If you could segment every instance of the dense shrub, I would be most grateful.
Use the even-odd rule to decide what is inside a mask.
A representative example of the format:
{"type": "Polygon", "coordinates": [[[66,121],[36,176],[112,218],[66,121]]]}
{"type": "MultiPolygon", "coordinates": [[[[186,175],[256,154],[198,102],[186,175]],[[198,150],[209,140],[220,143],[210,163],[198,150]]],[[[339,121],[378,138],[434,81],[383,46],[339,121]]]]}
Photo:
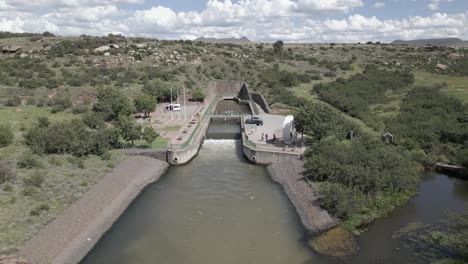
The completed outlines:
{"type": "Polygon", "coordinates": [[[105,128],[106,124],[104,121],[103,115],[102,113],[94,112],[86,112],[85,114],[84,112],[82,119],[85,125],[92,129],[98,129],[105,128]]]}
{"type": "Polygon", "coordinates": [[[13,142],[14,138],[14,134],[10,126],[11,125],[0,124],[0,148],[3,147],[5,147],[9,145],[13,142]]]}
{"type": "Polygon", "coordinates": [[[374,195],[381,192],[400,192],[413,191],[419,181],[419,166],[412,159],[411,155],[405,148],[388,145],[368,139],[360,139],[354,140],[346,144],[331,142],[322,142],[317,144],[306,154],[307,160],[306,165],[311,179],[315,181],[325,181],[337,183],[353,188],[367,195],[374,195]]]}
{"type": "Polygon", "coordinates": [[[21,155],[18,160],[17,163],[18,168],[31,168],[36,167],[40,165],[39,161],[35,155],[29,152],[26,152],[21,155]]]}
{"type": "Polygon", "coordinates": [[[29,186],[37,188],[40,188],[44,182],[46,173],[45,171],[37,171],[23,179],[25,186],[29,186]]]}
{"type": "Polygon", "coordinates": [[[192,99],[195,101],[203,102],[206,96],[202,89],[196,88],[198,89],[194,89],[192,93],[192,99]]]}
{"type": "Polygon", "coordinates": [[[0,160],[0,184],[2,184],[6,182],[14,180],[16,177],[15,166],[14,162],[7,160],[0,160]]]}
{"type": "Polygon", "coordinates": [[[369,110],[370,104],[382,103],[389,99],[384,94],[388,91],[397,91],[405,88],[414,82],[414,77],[410,72],[404,71],[393,71],[381,70],[373,66],[368,66],[362,74],[357,74],[348,79],[339,78],[335,81],[330,83],[322,83],[314,85],[314,90],[318,93],[321,98],[341,110],[351,115],[362,118],[369,110]]]}
{"type": "Polygon", "coordinates": [[[13,96],[9,98],[8,99],[6,102],[6,106],[20,106],[21,104],[21,98],[18,96],[13,96]]]}
{"type": "Polygon", "coordinates": [[[387,122],[387,128],[396,138],[396,142],[410,149],[422,149],[425,154],[448,158],[453,163],[457,162],[465,163],[463,156],[468,146],[468,105],[464,104],[456,98],[448,96],[443,93],[436,87],[415,87],[406,97],[401,104],[399,116],[387,122]]]}
{"type": "Polygon", "coordinates": [[[35,207],[30,211],[30,215],[32,216],[36,216],[40,215],[43,211],[49,211],[50,209],[49,205],[47,204],[41,204],[35,207]]]}
{"type": "Polygon", "coordinates": [[[54,123],[47,126],[36,126],[28,130],[24,136],[26,144],[36,153],[53,154],[58,154],[69,153],[78,156],[84,156],[90,154],[100,155],[118,144],[118,135],[116,129],[110,129],[92,130],[88,129],[82,120],[77,119],[77,120],[54,123]]]}

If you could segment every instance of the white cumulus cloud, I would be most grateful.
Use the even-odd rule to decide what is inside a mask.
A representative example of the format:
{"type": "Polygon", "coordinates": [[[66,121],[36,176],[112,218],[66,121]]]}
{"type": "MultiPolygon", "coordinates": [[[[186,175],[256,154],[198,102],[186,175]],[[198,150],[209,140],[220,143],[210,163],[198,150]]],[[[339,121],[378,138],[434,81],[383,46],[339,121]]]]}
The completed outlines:
{"type": "Polygon", "coordinates": [[[385,2],[375,2],[372,6],[375,8],[381,8],[385,7],[385,2]]]}
{"type": "MultiPolygon", "coordinates": [[[[398,19],[382,19],[378,17],[359,15],[359,8],[363,6],[363,1],[357,0],[208,0],[204,9],[199,11],[179,12],[161,5],[139,10],[123,10],[120,3],[141,3],[145,0],[39,0],[35,1],[19,0],[0,0],[0,31],[37,32],[49,31],[59,35],[104,35],[110,33],[121,33],[128,36],[138,36],[175,39],[184,38],[191,39],[202,36],[209,37],[240,37],[244,36],[257,41],[273,41],[280,39],[285,41],[306,42],[340,42],[391,41],[395,39],[429,38],[436,37],[453,37],[468,38],[468,11],[456,14],[436,13],[429,16],[415,16],[398,19]],[[41,12],[35,11],[33,7],[38,3],[43,4],[41,12]]],[[[431,3],[437,4],[453,0],[431,0],[431,3]]],[[[373,6],[378,7],[382,2],[374,2],[373,6]]]]}
{"type": "Polygon", "coordinates": [[[429,9],[432,10],[436,10],[440,8],[440,3],[445,2],[452,2],[455,0],[430,0],[430,2],[428,6],[429,9]]]}

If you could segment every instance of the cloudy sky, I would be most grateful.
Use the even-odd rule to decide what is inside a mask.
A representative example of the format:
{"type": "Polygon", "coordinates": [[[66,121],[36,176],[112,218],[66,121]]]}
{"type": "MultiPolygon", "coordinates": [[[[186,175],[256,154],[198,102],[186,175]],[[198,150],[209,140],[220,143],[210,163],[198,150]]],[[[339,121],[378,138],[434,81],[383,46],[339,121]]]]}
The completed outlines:
{"type": "Polygon", "coordinates": [[[211,37],[240,37],[245,36],[254,41],[274,41],[279,39],[289,42],[350,42],[379,41],[386,42],[398,39],[453,37],[468,39],[468,0],[0,0],[0,31],[25,32],[38,32],[49,31],[58,35],[104,35],[110,33],[119,33],[129,36],[142,36],[163,39],[193,39],[200,36],[211,37]]]}

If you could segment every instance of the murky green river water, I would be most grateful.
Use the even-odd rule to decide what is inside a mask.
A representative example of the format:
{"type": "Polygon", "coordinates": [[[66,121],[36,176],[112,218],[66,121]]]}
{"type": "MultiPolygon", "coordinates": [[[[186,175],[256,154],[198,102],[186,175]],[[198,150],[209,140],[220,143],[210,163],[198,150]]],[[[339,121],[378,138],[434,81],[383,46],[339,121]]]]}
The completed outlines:
{"type": "MultiPolygon", "coordinates": [[[[83,261],[82,264],[101,263],[160,263],[175,264],[262,263],[266,264],[283,263],[415,263],[424,261],[410,251],[402,248],[392,237],[392,233],[410,222],[420,221],[430,223],[441,219],[447,210],[459,211],[466,209],[468,198],[468,182],[434,173],[427,173],[420,187],[420,194],[386,218],[377,221],[369,227],[369,231],[357,238],[361,249],[356,255],[342,259],[331,259],[319,256],[308,248],[297,215],[279,186],[271,181],[264,167],[249,164],[242,156],[240,141],[230,140],[206,140],[198,156],[186,166],[171,167],[160,181],[147,187],[83,261]]],[[[225,124],[219,128],[222,133],[229,131],[230,124],[225,124]]]]}

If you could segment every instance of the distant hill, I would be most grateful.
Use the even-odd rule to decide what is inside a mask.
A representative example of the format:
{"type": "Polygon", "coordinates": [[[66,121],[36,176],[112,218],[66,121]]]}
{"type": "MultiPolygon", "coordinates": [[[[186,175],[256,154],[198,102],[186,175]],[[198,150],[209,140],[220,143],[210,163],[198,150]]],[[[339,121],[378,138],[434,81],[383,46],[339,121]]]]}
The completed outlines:
{"type": "Polygon", "coordinates": [[[251,43],[251,42],[247,37],[237,38],[219,38],[221,39],[215,38],[207,38],[201,37],[194,40],[195,42],[199,42],[218,43],[251,43]]]}
{"type": "Polygon", "coordinates": [[[435,39],[427,39],[405,40],[396,40],[392,42],[391,43],[391,44],[400,45],[414,45],[423,46],[427,45],[442,46],[468,46],[468,41],[464,41],[458,38],[439,38],[435,39]]]}

